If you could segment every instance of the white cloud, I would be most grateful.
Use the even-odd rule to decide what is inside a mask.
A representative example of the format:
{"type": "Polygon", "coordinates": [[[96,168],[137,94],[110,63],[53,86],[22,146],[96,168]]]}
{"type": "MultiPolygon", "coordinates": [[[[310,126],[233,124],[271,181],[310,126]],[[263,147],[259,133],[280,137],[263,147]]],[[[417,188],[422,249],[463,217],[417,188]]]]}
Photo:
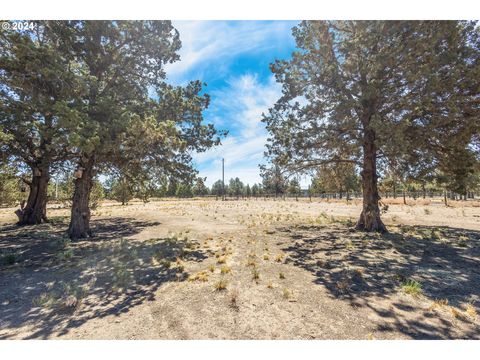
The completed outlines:
{"type": "Polygon", "coordinates": [[[231,132],[222,142],[221,146],[211,149],[204,153],[194,154],[194,160],[199,167],[201,176],[207,176],[207,183],[211,184],[218,179],[218,175],[211,177],[219,171],[213,169],[221,169],[221,159],[225,157],[225,165],[227,170],[247,183],[251,183],[260,181],[258,164],[264,162],[263,155],[268,134],[261,120],[263,112],[267,111],[275,102],[281,94],[281,88],[271,75],[265,83],[260,82],[255,74],[245,74],[238,77],[230,79],[226,88],[215,91],[212,95],[216,102],[215,106],[219,111],[223,111],[224,123],[229,122],[228,126],[231,132]]]}
{"type": "Polygon", "coordinates": [[[228,21],[173,21],[173,25],[179,31],[182,46],[179,52],[181,59],[173,64],[167,64],[166,71],[169,79],[174,82],[181,83],[186,80],[186,75],[190,70],[195,69],[196,77],[203,78],[202,73],[212,69],[212,63],[215,63],[213,71],[224,74],[228,71],[228,61],[242,53],[262,50],[280,46],[286,36],[290,37],[290,29],[296,22],[275,21],[271,22],[245,21],[236,22],[228,21]]]}

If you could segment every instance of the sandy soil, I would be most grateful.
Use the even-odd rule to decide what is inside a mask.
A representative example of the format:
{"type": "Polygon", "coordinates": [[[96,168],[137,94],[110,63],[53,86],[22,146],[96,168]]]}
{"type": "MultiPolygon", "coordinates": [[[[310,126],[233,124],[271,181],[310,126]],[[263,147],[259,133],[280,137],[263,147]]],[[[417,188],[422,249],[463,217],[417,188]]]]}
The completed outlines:
{"type": "Polygon", "coordinates": [[[390,204],[384,218],[391,232],[385,236],[351,231],[360,210],[359,203],[302,201],[258,200],[225,202],[212,200],[156,201],[145,204],[136,202],[126,206],[107,202],[94,212],[92,220],[95,237],[90,240],[71,243],[65,236],[68,219],[68,209],[49,209],[50,223],[32,227],[15,227],[13,209],[0,209],[0,339],[378,339],[480,338],[480,207],[457,203],[447,208],[438,203],[419,202],[413,206],[390,204]]]}

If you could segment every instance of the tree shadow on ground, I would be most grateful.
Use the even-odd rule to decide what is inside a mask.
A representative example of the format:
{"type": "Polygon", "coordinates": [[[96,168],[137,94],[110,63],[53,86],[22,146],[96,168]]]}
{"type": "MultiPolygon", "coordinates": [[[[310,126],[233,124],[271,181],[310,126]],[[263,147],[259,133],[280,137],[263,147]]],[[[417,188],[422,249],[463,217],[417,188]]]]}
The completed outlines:
{"type": "Polygon", "coordinates": [[[146,240],[126,239],[140,232],[144,228],[160,224],[155,222],[145,222],[120,218],[92,222],[96,237],[82,242],[64,241],[64,229],[59,225],[44,229],[32,228],[28,235],[25,230],[11,227],[2,229],[0,244],[2,250],[17,246],[22,252],[16,264],[0,266],[0,339],[14,338],[41,339],[63,335],[90,320],[123,313],[145,302],[154,300],[156,291],[163,283],[184,281],[188,276],[181,265],[182,261],[202,261],[208,257],[200,248],[196,242],[172,238],[158,238],[146,240]],[[28,335],[23,336],[18,332],[23,327],[29,327],[28,335]],[[33,256],[33,260],[28,261],[28,256],[33,256]]]}
{"type": "Polygon", "coordinates": [[[401,226],[391,233],[381,235],[354,231],[345,224],[338,223],[318,226],[300,226],[280,229],[287,237],[288,241],[283,244],[283,249],[288,255],[289,262],[310,272],[315,275],[315,283],[324,286],[332,298],[348,301],[353,308],[368,307],[387,322],[379,325],[378,331],[397,331],[414,338],[451,338],[459,335],[453,328],[464,328],[460,336],[467,338],[480,338],[480,327],[471,319],[459,311],[453,322],[436,316],[432,309],[427,310],[415,301],[402,301],[406,285],[420,283],[422,298],[431,301],[440,299],[448,301],[448,307],[463,310],[468,303],[478,311],[480,310],[480,231],[442,227],[418,226],[401,226]],[[436,321],[429,321],[434,316],[436,321]]]}

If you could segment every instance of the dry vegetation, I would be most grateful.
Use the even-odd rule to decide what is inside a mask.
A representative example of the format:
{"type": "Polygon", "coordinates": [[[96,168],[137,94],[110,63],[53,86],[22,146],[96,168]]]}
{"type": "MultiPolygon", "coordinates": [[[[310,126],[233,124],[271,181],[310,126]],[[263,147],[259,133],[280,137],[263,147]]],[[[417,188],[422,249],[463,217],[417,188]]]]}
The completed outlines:
{"type": "Polygon", "coordinates": [[[388,199],[389,209],[384,218],[391,232],[385,236],[351,231],[361,206],[355,201],[302,201],[236,201],[194,200],[156,201],[145,204],[135,202],[127,206],[106,202],[93,213],[93,226],[96,237],[87,241],[71,242],[64,234],[69,219],[67,209],[49,209],[51,223],[28,227],[15,227],[12,209],[0,209],[0,339],[50,338],[133,339],[178,339],[217,338],[240,339],[327,339],[480,338],[480,208],[476,202],[453,203],[448,207],[421,199],[415,204],[405,206],[388,199]]]}

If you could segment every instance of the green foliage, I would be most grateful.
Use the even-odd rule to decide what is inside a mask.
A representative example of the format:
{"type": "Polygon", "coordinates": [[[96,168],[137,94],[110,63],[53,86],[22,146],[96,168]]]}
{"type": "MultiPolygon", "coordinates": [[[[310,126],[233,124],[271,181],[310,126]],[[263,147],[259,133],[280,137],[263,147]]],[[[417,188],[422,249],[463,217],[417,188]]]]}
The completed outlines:
{"type": "Polygon", "coordinates": [[[356,171],[354,164],[348,163],[331,163],[318,166],[318,170],[316,172],[314,177],[312,178],[311,191],[316,194],[327,193],[338,193],[341,195],[347,192],[360,191],[360,179],[356,171]]]}
{"type": "Polygon", "coordinates": [[[260,167],[263,184],[262,188],[264,193],[268,195],[273,195],[278,196],[284,194],[288,185],[285,177],[278,165],[274,165],[270,168],[263,166],[260,167]]]}
{"type": "Polygon", "coordinates": [[[244,195],[245,187],[242,181],[237,177],[235,178],[230,179],[228,189],[228,195],[237,197],[237,198],[244,195]]]}
{"type": "Polygon", "coordinates": [[[292,178],[288,184],[288,186],[287,191],[289,195],[297,197],[301,195],[301,188],[298,179],[294,178],[293,180],[292,178]]]}
{"type": "Polygon", "coordinates": [[[199,178],[196,178],[195,182],[192,188],[193,195],[198,196],[204,196],[209,194],[209,190],[207,186],[206,186],[204,182],[207,179],[205,178],[197,177],[199,178]]]}
{"type": "Polygon", "coordinates": [[[0,164],[0,206],[12,206],[16,204],[25,199],[26,194],[21,192],[20,188],[19,183],[20,178],[16,174],[14,167],[0,164]]]}
{"type": "Polygon", "coordinates": [[[182,183],[177,186],[176,194],[175,195],[180,198],[189,198],[193,197],[193,194],[191,185],[187,183],[182,183]]]}
{"type": "MultiPolygon", "coordinates": [[[[385,231],[379,215],[377,181],[377,166],[391,166],[399,172],[418,177],[431,172],[431,167],[443,162],[468,147],[480,130],[478,100],[479,90],[477,79],[480,73],[480,35],[474,22],[448,21],[304,21],[292,30],[298,49],[289,60],[278,60],[270,66],[276,78],[283,86],[282,96],[263,118],[270,136],[267,146],[267,155],[273,166],[271,173],[278,168],[293,173],[308,171],[327,164],[350,164],[360,167],[366,204],[372,210],[360,216],[359,229],[370,223],[364,230],[385,231]]],[[[465,162],[467,153],[462,151],[461,161],[465,162]]],[[[467,167],[462,165],[463,176],[467,167]]]]}
{"type": "Polygon", "coordinates": [[[420,295],[422,293],[422,289],[421,284],[414,280],[410,279],[409,279],[402,284],[402,288],[405,293],[416,296],[420,295]]]}
{"type": "Polygon", "coordinates": [[[132,184],[125,177],[119,176],[120,177],[111,178],[108,183],[108,197],[122,203],[122,205],[126,205],[133,197],[133,191],[132,184]]]}
{"type": "MultiPolygon", "coordinates": [[[[211,194],[217,196],[222,196],[223,194],[223,184],[222,180],[217,180],[212,186],[211,190],[211,194]]],[[[229,193],[228,192],[228,184],[225,184],[225,194],[229,193]]]]}

